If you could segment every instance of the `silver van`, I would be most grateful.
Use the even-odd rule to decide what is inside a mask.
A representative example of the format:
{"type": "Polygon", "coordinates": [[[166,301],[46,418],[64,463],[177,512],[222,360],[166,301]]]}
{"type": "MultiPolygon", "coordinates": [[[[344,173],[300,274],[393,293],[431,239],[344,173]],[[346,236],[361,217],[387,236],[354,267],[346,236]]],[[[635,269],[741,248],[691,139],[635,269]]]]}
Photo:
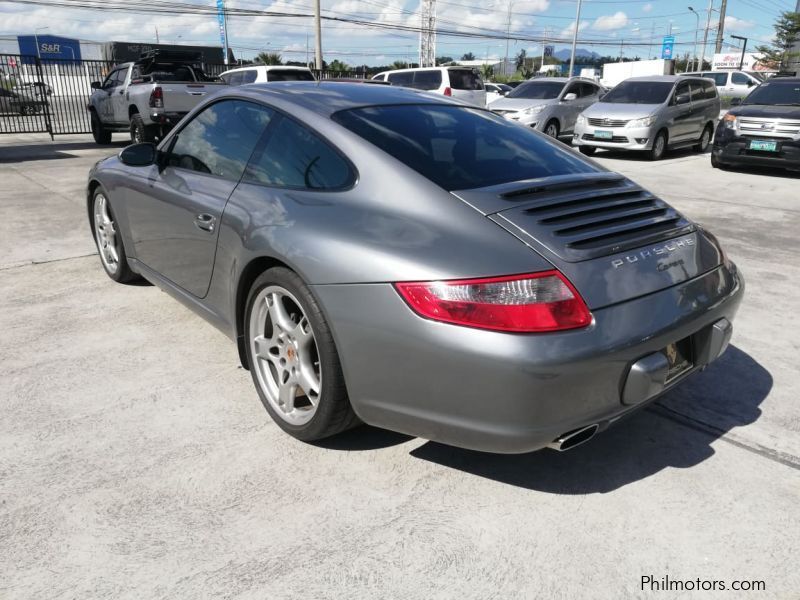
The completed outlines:
{"type": "Polygon", "coordinates": [[[764,82],[756,76],[746,72],[745,71],[706,71],[680,74],[683,76],[690,76],[714,79],[719,95],[725,97],[743,98],[748,95],[753,88],[764,82]]]}
{"type": "Polygon", "coordinates": [[[652,160],[659,160],[669,148],[694,146],[697,151],[704,152],[710,144],[720,111],[720,99],[713,81],[696,77],[672,76],[632,77],[617,85],[598,102],[587,109],[578,117],[572,142],[584,154],[592,154],[598,148],[647,151],[652,160]]]}
{"type": "Polygon", "coordinates": [[[382,72],[374,76],[372,80],[387,81],[393,85],[412,88],[453,97],[465,102],[476,105],[482,108],[486,106],[486,92],[484,83],[479,72],[471,67],[450,66],[446,67],[436,67],[401,69],[382,72]]]}

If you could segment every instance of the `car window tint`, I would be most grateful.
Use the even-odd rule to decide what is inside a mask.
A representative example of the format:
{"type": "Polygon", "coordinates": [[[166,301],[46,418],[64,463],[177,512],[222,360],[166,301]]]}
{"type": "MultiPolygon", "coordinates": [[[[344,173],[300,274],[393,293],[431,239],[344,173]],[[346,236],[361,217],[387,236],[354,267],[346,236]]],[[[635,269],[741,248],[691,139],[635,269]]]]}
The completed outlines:
{"type": "Polygon", "coordinates": [[[479,74],[475,71],[471,69],[448,69],[448,73],[450,81],[450,88],[458,90],[483,90],[483,84],[479,74]]]}
{"type": "Polygon", "coordinates": [[[413,72],[400,72],[398,73],[391,73],[387,75],[387,79],[392,85],[405,86],[411,86],[413,79],[413,72]]]}
{"type": "Polygon", "coordinates": [[[733,73],[731,79],[732,83],[735,85],[748,85],[751,80],[747,76],[742,73],[733,73]]]}
{"type": "Polygon", "coordinates": [[[313,132],[288,117],[281,116],[279,121],[274,124],[264,148],[255,155],[248,166],[245,175],[245,180],[280,187],[311,189],[339,189],[350,186],[354,178],[351,168],[340,154],[313,132]]]}
{"type": "Polygon", "coordinates": [[[710,75],[715,81],[716,86],[723,87],[727,85],[728,77],[728,73],[711,73],[710,75]]]}
{"type": "Polygon", "coordinates": [[[685,94],[689,94],[689,82],[683,82],[676,86],[675,91],[673,97],[673,102],[677,103],[677,99],[679,95],[685,94]]]}
{"type": "Polygon", "coordinates": [[[243,70],[241,80],[241,84],[246,84],[255,82],[257,78],[257,69],[248,69],[244,71],[243,70]]]}
{"type": "Polygon", "coordinates": [[[581,83],[579,97],[589,97],[596,94],[597,90],[597,87],[591,84],[587,83],[581,83]]]}
{"type": "Polygon", "coordinates": [[[438,105],[398,105],[359,108],[341,111],[333,115],[333,120],[370,142],[378,148],[446,190],[470,189],[506,182],[573,173],[594,172],[595,168],[564,147],[530,130],[492,114],[488,111],[466,107],[438,105]]]}
{"type": "Polygon", "coordinates": [[[708,99],[713,99],[717,97],[717,89],[715,83],[712,81],[704,81],[703,83],[705,90],[705,97],[708,99]]]}
{"type": "Polygon", "coordinates": [[[315,80],[312,74],[308,71],[301,69],[276,69],[268,71],[267,75],[268,81],[272,82],[279,81],[313,81],[315,80]]]}
{"type": "Polygon", "coordinates": [[[414,74],[412,86],[416,89],[425,90],[435,90],[440,87],[442,80],[442,73],[438,70],[434,70],[432,71],[419,71],[414,74]]]}
{"type": "Polygon", "coordinates": [[[236,100],[226,100],[211,105],[196,116],[177,134],[177,138],[170,151],[167,160],[169,166],[215,175],[236,181],[240,178],[257,142],[275,112],[255,103],[236,100]]]}
{"type": "Polygon", "coordinates": [[[691,99],[693,102],[705,100],[706,96],[705,90],[702,82],[698,81],[692,81],[689,86],[691,95],[691,99]]]}
{"type": "Polygon", "coordinates": [[[241,85],[243,77],[243,71],[237,71],[229,74],[229,84],[235,86],[241,85]]]}

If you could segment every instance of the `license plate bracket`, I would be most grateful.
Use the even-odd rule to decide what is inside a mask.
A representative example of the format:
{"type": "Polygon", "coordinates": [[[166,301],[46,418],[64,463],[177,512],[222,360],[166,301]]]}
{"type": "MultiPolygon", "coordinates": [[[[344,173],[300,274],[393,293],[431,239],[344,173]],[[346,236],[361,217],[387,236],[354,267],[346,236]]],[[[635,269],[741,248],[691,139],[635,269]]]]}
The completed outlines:
{"type": "Polygon", "coordinates": [[[668,360],[669,366],[666,381],[668,383],[688,371],[694,366],[693,357],[693,349],[691,337],[687,337],[674,343],[668,344],[662,351],[668,360]]]}
{"type": "Polygon", "coordinates": [[[779,152],[779,147],[778,142],[773,140],[750,140],[748,146],[749,150],[765,152],[779,152]]]}

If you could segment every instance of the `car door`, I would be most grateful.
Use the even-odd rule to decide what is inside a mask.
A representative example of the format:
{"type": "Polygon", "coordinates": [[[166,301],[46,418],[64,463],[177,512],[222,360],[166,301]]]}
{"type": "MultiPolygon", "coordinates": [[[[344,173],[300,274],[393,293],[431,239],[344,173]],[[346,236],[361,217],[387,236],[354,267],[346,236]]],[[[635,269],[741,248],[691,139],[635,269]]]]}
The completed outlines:
{"type": "Polygon", "coordinates": [[[583,110],[580,96],[582,83],[577,81],[569,82],[562,90],[557,107],[557,112],[560,122],[561,132],[565,133],[573,131],[577,117],[583,110]],[[575,94],[576,98],[572,100],[565,99],[568,94],[575,94]]]}
{"type": "Polygon", "coordinates": [[[701,136],[706,123],[707,108],[710,102],[707,98],[707,95],[702,80],[693,80],[689,83],[691,98],[691,127],[687,133],[692,139],[699,139],[701,136]]]}
{"type": "Polygon", "coordinates": [[[729,85],[730,93],[726,94],[734,97],[741,98],[746,97],[757,83],[747,75],[745,73],[737,72],[732,72],[730,75],[730,81],[729,85]]]}
{"type": "Polygon", "coordinates": [[[139,179],[132,178],[125,196],[125,206],[136,259],[196,297],[205,297],[209,287],[216,249],[219,222],[228,199],[238,183],[256,144],[265,131],[274,112],[263,105],[237,99],[225,99],[208,106],[166,140],[160,164],[153,167],[139,179]]]}
{"type": "Polygon", "coordinates": [[[117,78],[117,86],[110,97],[110,101],[114,117],[114,122],[119,123],[128,123],[129,119],[127,89],[130,82],[130,74],[133,68],[129,68],[120,69],[117,78]]]}
{"type": "Polygon", "coordinates": [[[668,130],[670,143],[685,141],[691,134],[693,129],[692,120],[692,110],[690,89],[688,80],[679,82],[675,87],[667,110],[669,111],[668,130]]]}
{"type": "Polygon", "coordinates": [[[98,94],[96,104],[96,108],[101,120],[105,123],[111,123],[115,122],[114,113],[114,109],[112,101],[112,96],[117,90],[122,69],[115,69],[105,79],[98,94]]]}

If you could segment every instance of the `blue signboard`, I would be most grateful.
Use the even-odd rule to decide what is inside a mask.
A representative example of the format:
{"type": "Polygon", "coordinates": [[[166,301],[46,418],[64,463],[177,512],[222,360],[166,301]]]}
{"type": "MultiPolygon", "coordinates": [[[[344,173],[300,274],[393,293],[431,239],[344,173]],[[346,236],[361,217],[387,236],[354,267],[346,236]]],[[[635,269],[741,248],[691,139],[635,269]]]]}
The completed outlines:
{"type": "Polygon", "coordinates": [[[673,35],[663,36],[661,59],[673,59],[673,49],[675,38],[673,35]]]}
{"type": "Polygon", "coordinates": [[[31,63],[35,62],[33,57],[39,57],[42,61],[53,60],[65,60],[77,63],[81,60],[80,40],[51,35],[27,35],[25,36],[17,36],[20,54],[24,55],[23,62],[27,63],[31,63]]]}
{"type": "Polygon", "coordinates": [[[228,63],[228,49],[225,10],[224,0],[217,0],[218,18],[220,40],[224,50],[224,61],[227,66],[228,63]]]}

